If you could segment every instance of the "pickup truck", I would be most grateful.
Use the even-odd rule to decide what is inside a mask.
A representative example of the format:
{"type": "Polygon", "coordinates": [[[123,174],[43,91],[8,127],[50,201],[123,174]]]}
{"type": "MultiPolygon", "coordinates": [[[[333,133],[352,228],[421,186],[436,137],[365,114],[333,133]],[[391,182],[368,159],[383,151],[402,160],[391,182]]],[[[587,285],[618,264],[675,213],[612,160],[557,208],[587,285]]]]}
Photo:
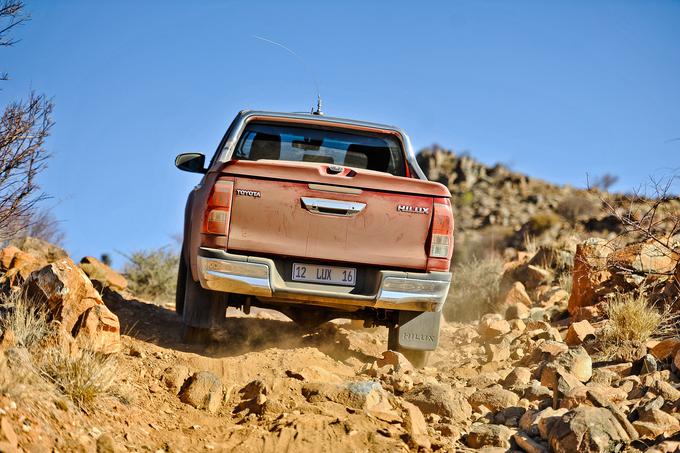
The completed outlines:
{"type": "Polygon", "coordinates": [[[400,128],[354,120],[327,117],[317,114],[297,114],[242,110],[233,121],[208,164],[203,153],[184,153],[176,157],[175,164],[181,170],[203,174],[201,182],[190,192],[185,209],[184,235],[178,278],[175,308],[184,321],[184,342],[209,342],[211,331],[225,322],[228,305],[249,313],[251,306],[278,310],[301,325],[311,327],[336,318],[363,320],[365,327],[385,326],[389,329],[388,348],[402,353],[417,366],[423,366],[438,343],[441,313],[450,285],[454,222],[450,202],[450,192],[444,185],[428,181],[417,163],[408,137],[400,128]]]}

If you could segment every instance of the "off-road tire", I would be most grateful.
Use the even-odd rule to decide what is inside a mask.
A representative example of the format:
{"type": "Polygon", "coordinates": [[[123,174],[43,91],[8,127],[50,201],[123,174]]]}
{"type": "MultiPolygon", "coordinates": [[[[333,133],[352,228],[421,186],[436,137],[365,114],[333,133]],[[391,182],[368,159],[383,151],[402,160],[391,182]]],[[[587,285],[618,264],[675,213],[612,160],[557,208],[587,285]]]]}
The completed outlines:
{"type": "Polygon", "coordinates": [[[182,339],[183,343],[187,344],[200,345],[206,345],[213,342],[214,340],[212,329],[202,328],[189,326],[185,324],[183,327],[182,335],[182,339]]]}
{"type": "Polygon", "coordinates": [[[181,253],[179,261],[177,280],[175,300],[175,311],[179,316],[183,316],[185,294],[187,273],[187,267],[184,258],[183,253],[181,253]]]}
{"type": "Polygon", "coordinates": [[[432,351],[415,350],[411,349],[402,348],[399,344],[398,340],[399,336],[399,326],[389,326],[388,341],[388,349],[399,352],[407,358],[415,368],[421,368],[426,367],[432,351]]]}
{"type": "Polygon", "coordinates": [[[204,289],[199,282],[194,281],[188,268],[185,263],[184,270],[184,283],[183,288],[184,296],[182,305],[183,331],[183,339],[185,343],[198,344],[211,342],[213,338],[212,331],[224,324],[228,299],[228,294],[204,289]]]}

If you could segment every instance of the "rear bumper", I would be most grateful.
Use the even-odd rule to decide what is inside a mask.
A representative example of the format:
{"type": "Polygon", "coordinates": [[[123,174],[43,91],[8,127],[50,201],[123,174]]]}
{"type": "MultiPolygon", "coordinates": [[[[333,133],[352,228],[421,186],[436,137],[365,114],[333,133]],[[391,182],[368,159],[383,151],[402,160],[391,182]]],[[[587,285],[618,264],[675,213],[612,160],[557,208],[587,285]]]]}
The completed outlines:
{"type": "Polygon", "coordinates": [[[304,304],[325,306],[343,309],[375,308],[427,312],[441,312],[450,286],[451,274],[447,272],[431,272],[427,273],[380,270],[375,287],[363,294],[355,293],[349,288],[341,288],[330,285],[308,284],[286,281],[281,274],[274,260],[269,258],[231,254],[221,250],[201,247],[198,254],[198,277],[203,288],[212,290],[253,296],[273,302],[304,304]]]}

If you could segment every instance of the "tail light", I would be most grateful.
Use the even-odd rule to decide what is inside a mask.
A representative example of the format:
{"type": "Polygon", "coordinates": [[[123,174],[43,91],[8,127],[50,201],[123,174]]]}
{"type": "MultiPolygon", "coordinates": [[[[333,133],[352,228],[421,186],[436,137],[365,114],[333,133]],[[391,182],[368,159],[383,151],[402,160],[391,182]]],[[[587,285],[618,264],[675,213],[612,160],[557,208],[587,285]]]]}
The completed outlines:
{"type": "Polygon", "coordinates": [[[436,199],[433,205],[433,215],[430,236],[427,266],[427,271],[449,271],[450,265],[453,250],[453,235],[454,221],[449,199],[436,199]]]}
{"type": "Polygon", "coordinates": [[[217,180],[208,199],[203,222],[202,229],[203,233],[227,236],[228,234],[233,187],[233,181],[217,180]]]}

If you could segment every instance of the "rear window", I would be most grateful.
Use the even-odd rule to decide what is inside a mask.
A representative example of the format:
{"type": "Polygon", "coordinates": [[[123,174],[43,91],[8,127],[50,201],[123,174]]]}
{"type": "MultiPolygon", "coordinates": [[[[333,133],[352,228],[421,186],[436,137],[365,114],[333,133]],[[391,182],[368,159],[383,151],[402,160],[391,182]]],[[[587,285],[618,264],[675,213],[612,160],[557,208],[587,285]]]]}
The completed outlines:
{"type": "Polygon", "coordinates": [[[233,158],[243,160],[257,160],[264,159],[303,162],[314,162],[366,169],[389,173],[398,176],[406,176],[403,150],[397,138],[389,135],[347,132],[331,129],[321,129],[272,124],[250,123],[246,128],[236,148],[233,158]]]}

